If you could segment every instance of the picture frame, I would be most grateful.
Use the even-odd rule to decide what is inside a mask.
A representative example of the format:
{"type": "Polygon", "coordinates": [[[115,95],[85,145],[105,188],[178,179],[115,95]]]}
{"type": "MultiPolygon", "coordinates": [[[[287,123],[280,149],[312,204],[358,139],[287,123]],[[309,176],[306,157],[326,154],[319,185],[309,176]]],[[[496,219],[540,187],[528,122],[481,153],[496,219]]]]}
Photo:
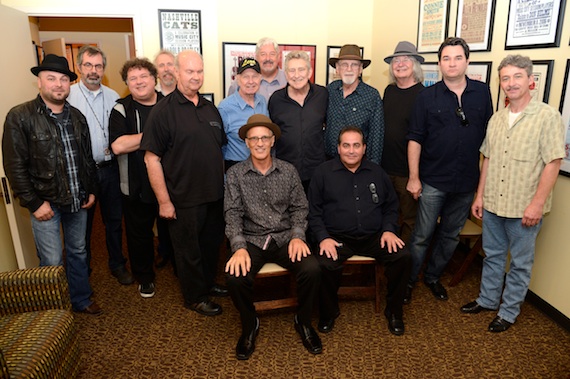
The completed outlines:
{"type": "MultiPolygon", "coordinates": [[[[329,59],[338,57],[340,50],[342,46],[327,46],[326,72],[326,85],[328,85],[334,81],[340,79],[337,73],[335,68],[329,65],[329,59]]],[[[364,47],[360,47],[360,53],[361,57],[364,57],[364,47]]]]}
{"type": "Polygon", "coordinates": [[[469,78],[473,80],[478,80],[490,85],[492,61],[476,62],[470,61],[466,73],[469,78]]]}
{"type": "Polygon", "coordinates": [[[514,49],[548,48],[553,47],[559,47],[565,6],[566,0],[553,1],[551,0],[510,0],[507,27],[507,34],[505,42],[505,50],[514,49]]]}
{"type": "Polygon", "coordinates": [[[201,20],[201,10],[174,10],[158,9],[160,44],[160,48],[170,51],[175,55],[184,50],[194,50],[202,55],[201,20]]]}
{"type": "Polygon", "coordinates": [[[237,70],[243,59],[249,58],[253,58],[255,54],[256,44],[254,43],[246,43],[222,42],[223,60],[223,91],[224,97],[228,97],[228,91],[237,74],[237,70]]]}
{"type": "Polygon", "coordinates": [[[214,104],[214,93],[200,93],[204,98],[208,100],[214,104]]]}
{"type": "Polygon", "coordinates": [[[424,87],[428,87],[432,85],[441,80],[441,73],[439,69],[439,66],[437,62],[424,62],[421,66],[424,75],[424,79],[423,83],[424,87]]]}
{"type": "MultiPolygon", "coordinates": [[[[534,60],[533,63],[534,87],[530,90],[532,95],[536,100],[548,103],[554,63],[554,60],[534,60]]],[[[500,110],[506,107],[508,101],[499,84],[498,100],[496,110],[500,110]]]]}
{"type": "Polygon", "coordinates": [[[565,144],[565,156],[562,162],[559,173],[564,176],[570,177],[570,94],[566,94],[570,89],[570,59],[568,59],[566,63],[566,67],[559,110],[562,115],[563,122],[566,127],[565,144]]]}
{"type": "Polygon", "coordinates": [[[448,31],[450,4],[450,0],[419,0],[419,7],[418,31],[417,40],[417,49],[419,53],[430,53],[437,52],[441,43],[448,37],[448,31]]]}
{"type": "Polygon", "coordinates": [[[281,61],[279,64],[280,68],[284,69],[285,58],[290,51],[296,51],[298,50],[306,52],[309,56],[311,63],[312,70],[312,74],[309,80],[311,83],[315,83],[316,67],[316,45],[300,45],[278,44],[281,52],[281,61]]]}
{"type": "Polygon", "coordinates": [[[471,52],[480,51],[491,51],[491,46],[496,0],[458,0],[456,32],[456,36],[464,39],[468,44],[471,52]]]}

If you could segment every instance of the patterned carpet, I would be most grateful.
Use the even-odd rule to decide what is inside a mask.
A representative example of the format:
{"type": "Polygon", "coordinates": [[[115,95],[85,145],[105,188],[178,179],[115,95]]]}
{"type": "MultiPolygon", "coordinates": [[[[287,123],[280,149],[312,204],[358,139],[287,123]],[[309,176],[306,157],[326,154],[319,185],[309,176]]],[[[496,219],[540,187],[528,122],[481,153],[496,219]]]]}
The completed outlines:
{"type": "MultiPolygon", "coordinates": [[[[348,299],[341,301],[341,314],[332,333],[321,336],[324,352],[314,357],[304,349],[293,327],[294,310],[271,311],[260,315],[261,326],[254,354],[248,361],[235,360],[235,346],[241,330],[238,314],[229,298],[218,299],[224,313],[215,317],[205,317],[183,308],[179,285],[170,265],[157,271],[155,298],[144,299],[139,296],[136,285],[122,286],[109,274],[103,236],[100,229],[94,231],[93,241],[100,241],[93,248],[93,272],[91,280],[95,293],[94,299],[104,308],[104,314],[97,316],[77,314],[82,353],[81,378],[306,378],[537,378],[570,379],[570,333],[553,322],[533,306],[525,302],[518,322],[505,333],[491,334],[486,330],[495,313],[464,315],[459,312],[460,306],[477,297],[481,263],[476,262],[459,285],[449,289],[449,301],[437,301],[424,285],[417,285],[411,305],[405,306],[406,335],[397,337],[389,333],[384,316],[373,313],[373,301],[348,299]]],[[[284,284],[266,281],[265,288],[284,284]]],[[[442,281],[446,285],[452,276],[447,272],[442,281]]]]}

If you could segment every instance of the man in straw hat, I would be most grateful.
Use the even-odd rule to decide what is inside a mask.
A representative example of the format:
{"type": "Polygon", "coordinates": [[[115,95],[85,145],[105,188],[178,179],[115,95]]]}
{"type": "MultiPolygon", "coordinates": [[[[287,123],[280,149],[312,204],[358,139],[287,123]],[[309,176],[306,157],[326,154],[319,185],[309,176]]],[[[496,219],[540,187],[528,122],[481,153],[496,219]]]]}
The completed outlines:
{"type": "Polygon", "coordinates": [[[327,114],[327,123],[325,131],[325,151],[329,159],[337,155],[337,141],[340,130],[346,126],[356,126],[363,130],[366,143],[368,147],[366,157],[379,165],[381,161],[384,142],[384,118],[382,101],[378,91],[374,88],[362,82],[360,78],[364,69],[370,65],[371,61],[367,59],[362,59],[361,48],[356,45],[344,45],[340,50],[338,57],[329,58],[329,65],[335,68],[341,79],[328,84],[329,102],[327,114]]]}
{"type": "Polygon", "coordinates": [[[255,114],[239,129],[239,137],[245,140],[250,152],[250,158],[231,167],[227,173],[224,207],[226,224],[226,234],[230,242],[232,255],[226,265],[228,288],[234,304],[240,313],[242,325],[242,334],[236,347],[237,359],[244,360],[249,358],[255,349],[255,341],[260,325],[253,302],[253,285],[255,276],[266,262],[273,262],[293,272],[296,277],[299,305],[294,321],[295,327],[308,351],[313,354],[322,353],[321,339],[311,325],[311,313],[318,293],[320,281],[320,267],[307,246],[305,232],[307,225],[308,203],[298,174],[294,166],[271,156],[271,149],[281,134],[279,127],[265,115],[255,114]]]}
{"type": "Polygon", "coordinates": [[[4,167],[15,196],[19,198],[20,205],[27,208],[31,215],[32,230],[41,266],[55,266],[64,264],[63,249],[66,253],[65,264],[72,306],[75,311],[98,315],[103,310],[89,298],[93,293],[89,281],[85,236],[87,221],[87,209],[94,205],[97,185],[95,181],[95,163],[92,156],[90,137],[86,119],[79,110],[71,106],[66,100],[69,94],[71,81],[77,79],[77,75],[69,70],[67,58],[48,54],[40,65],[30,70],[37,78],[39,94],[35,99],[15,107],[8,113],[4,127],[2,146],[4,167]],[[60,226],[63,230],[63,246],[61,241],[60,226]]]}
{"type": "Polygon", "coordinates": [[[424,58],[418,55],[416,48],[413,44],[407,41],[401,41],[397,45],[392,55],[386,57],[384,61],[389,64],[389,72],[390,84],[386,87],[383,98],[384,105],[385,127],[384,150],[381,166],[388,173],[399,199],[399,232],[403,241],[407,244],[414,226],[417,210],[417,203],[406,189],[408,180],[407,141],[406,136],[409,129],[409,120],[416,97],[423,88],[423,73],[420,64],[424,62],[424,58]]]}

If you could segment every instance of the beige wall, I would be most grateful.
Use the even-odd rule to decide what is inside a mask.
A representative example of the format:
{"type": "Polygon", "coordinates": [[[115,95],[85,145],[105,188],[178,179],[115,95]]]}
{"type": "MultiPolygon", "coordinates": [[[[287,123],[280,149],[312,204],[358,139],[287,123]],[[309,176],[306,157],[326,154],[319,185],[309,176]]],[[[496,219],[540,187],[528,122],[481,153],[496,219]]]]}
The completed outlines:
{"type": "MultiPolygon", "coordinates": [[[[158,20],[157,9],[200,9],[202,13],[202,39],[206,72],[206,81],[202,91],[215,93],[217,102],[221,99],[222,83],[221,63],[222,59],[221,42],[256,42],[261,36],[270,36],[283,43],[316,44],[317,48],[316,82],[321,84],[325,82],[326,46],[356,43],[364,47],[366,58],[372,59],[372,64],[364,73],[364,80],[374,86],[382,93],[388,83],[387,68],[383,58],[391,53],[399,40],[408,40],[415,43],[417,36],[418,0],[383,1],[357,0],[352,2],[325,0],[292,0],[285,2],[252,0],[247,7],[239,8],[234,0],[187,1],[175,0],[161,1],[160,5],[134,7],[111,0],[99,0],[96,15],[133,16],[137,54],[152,58],[159,48],[158,20]]],[[[539,236],[531,289],[561,312],[570,317],[570,299],[565,290],[570,287],[570,256],[565,234],[570,216],[570,178],[560,177],[555,188],[554,209],[545,220],[543,230],[539,236]]],[[[560,48],[540,49],[508,52],[528,54],[533,60],[554,58],[555,62],[549,102],[555,109],[559,106],[567,58],[570,54],[568,43],[570,35],[570,11],[566,10],[560,48]]],[[[471,55],[471,61],[493,61],[491,86],[494,105],[498,95],[498,84],[496,69],[500,61],[507,53],[504,48],[509,1],[496,1],[496,13],[493,31],[491,52],[476,52],[471,55]]],[[[1,3],[24,11],[32,15],[93,15],[92,5],[69,0],[52,1],[48,7],[44,0],[0,0],[1,3]]],[[[458,0],[451,0],[449,33],[454,36],[458,0]]],[[[437,61],[437,54],[425,54],[426,61],[437,61]]],[[[465,294],[466,300],[477,294],[465,294]]]]}

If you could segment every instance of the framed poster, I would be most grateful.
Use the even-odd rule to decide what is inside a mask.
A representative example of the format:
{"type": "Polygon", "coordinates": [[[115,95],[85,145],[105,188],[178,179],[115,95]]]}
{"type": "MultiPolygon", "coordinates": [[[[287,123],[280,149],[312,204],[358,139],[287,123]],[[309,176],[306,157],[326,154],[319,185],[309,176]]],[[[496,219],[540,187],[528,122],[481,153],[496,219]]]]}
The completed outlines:
{"type": "Polygon", "coordinates": [[[450,0],[419,0],[419,17],[418,26],[417,49],[419,53],[426,53],[437,52],[441,44],[447,36],[448,25],[449,21],[449,14],[450,0]]]}
{"type": "Polygon", "coordinates": [[[161,49],[166,49],[177,55],[180,51],[187,50],[193,50],[201,54],[202,52],[201,25],[201,14],[199,10],[164,10],[158,9],[159,20],[160,44],[161,49]]]}
{"type": "Polygon", "coordinates": [[[441,74],[439,70],[438,62],[424,62],[421,66],[424,75],[424,79],[423,84],[426,88],[430,86],[441,80],[441,74]]]}
{"type": "Polygon", "coordinates": [[[481,81],[487,84],[490,84],[492,62],[469,62],[466,75],[471,79],[481,81]]]}
{"type": "Polygon", "coordinates": [[[225,98],[228,94],[228,90],[231,84],[235,79],[237,74],[237,70],[242,61],[246,58],[254,58],[256,46],[256,43],[230,43],[222,42],[223,56],[223,93],[225,98]]]}
{"type": "Polygon", "coordinates": [[[284,69],[285,58],[290,51],[294,51],[298,50],[306,52],[309,56],[311,63],[312,70],[312,74],[309,80],[311,83],[315,83],[316,59],[316,45],[296,45],[278,44],[281,52],[281,60],[279,63],[279,68],[284,69]]]}
{"type": "MultiPolygon", "coordinates": [[[[533,70],[534,82],[531,87],[531,93],[532,97],[539,101],[547,103],[549,98],[550,87],[552,78],[552,73],[554,62],[553,60],[537,60],[533,62],[533,70]]],[[[508,105],[509,101],[499,84],[499,93],[497,106],[497,110],[503,109],[508,105]]]]}
{"type": "Polygon", "coordinates": [[[458,6],[456,32],[456,36],[464,39],[468,44],[471,51],[490,51],[491,47],[492,33],[495,9],[495,0],[459,0],[458,6]]]}
{"type": "Polygon", "coordinates": [[[206,99],[213,103],[214,103],[214,93],[200,93],[200,95],[201,95],[206,99]]]}
{"type": "Polygon", "coordinates": [[[567,61],[561,99],[559,109],[562,115],[563,121],[566,127],[565,148],[565,156],[562,162],[560,170],[560,174],[570,177],[570,95],[566,92],[570,90],[570,73],[569,75],[570,67],[570,58],[567,61]]]}
{"type": "MultiPolygon", "coordinates": [[[[329,65],[329,58],[335,58],[339,56],[340,50],[342,46],[327,46],[326,72],[326,85],[327,85],[340,78],[337,73],[335,68],[329,65]]],[[[360,53],[361,57],[364,57],[364,48],[360,46],[360,53]]]]}
{"type": "Polygon", "coordinates": [[[556,47],[560,46],[560,37],[566,0],[552,1],[554,0],[511,0],[509,8],[505,49],[520,49],[541,48],[556,47]]]}

